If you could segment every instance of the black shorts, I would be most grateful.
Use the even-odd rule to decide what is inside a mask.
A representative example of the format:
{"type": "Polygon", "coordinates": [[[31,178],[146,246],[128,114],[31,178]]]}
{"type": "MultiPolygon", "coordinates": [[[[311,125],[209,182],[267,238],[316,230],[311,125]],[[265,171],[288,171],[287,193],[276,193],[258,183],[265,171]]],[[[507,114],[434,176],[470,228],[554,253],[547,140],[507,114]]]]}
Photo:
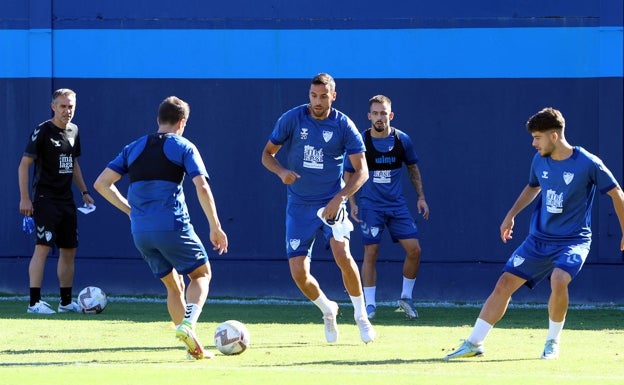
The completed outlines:
{"type": "Polygon", "coordinates": [[[33,203],[34,212],[33,216],[35,223],[36,245],[42,245],[51,246],[55,245],[59,248],[78,248],[78,242],[77,215],[77,210],[73,201],[57,201],[46,199],[41,199],[33,203]]]}

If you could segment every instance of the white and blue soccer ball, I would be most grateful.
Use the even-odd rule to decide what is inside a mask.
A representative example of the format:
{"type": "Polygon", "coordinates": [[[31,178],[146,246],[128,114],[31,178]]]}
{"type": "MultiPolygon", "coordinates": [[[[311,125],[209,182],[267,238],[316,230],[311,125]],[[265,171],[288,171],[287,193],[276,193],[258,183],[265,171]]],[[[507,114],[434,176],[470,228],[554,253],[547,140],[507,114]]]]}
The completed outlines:
{"type": "Polygon", "coordinates": [[[237,355],[242,353],[250,346],[250,334],[246,326],[241,322],[234,320],[229,320],[220,324],[216,329],[214,336],[215,345],[218,350],[225,355],[237,355]]]}
{"type": "Polygon", "coordinates": [[[80,306],[83,313],[91,314],[100,313],[104,310],[108,302],[106,294],[99,288],[94,286],[86,286],[78,295],[78,303],[80,306]]]}

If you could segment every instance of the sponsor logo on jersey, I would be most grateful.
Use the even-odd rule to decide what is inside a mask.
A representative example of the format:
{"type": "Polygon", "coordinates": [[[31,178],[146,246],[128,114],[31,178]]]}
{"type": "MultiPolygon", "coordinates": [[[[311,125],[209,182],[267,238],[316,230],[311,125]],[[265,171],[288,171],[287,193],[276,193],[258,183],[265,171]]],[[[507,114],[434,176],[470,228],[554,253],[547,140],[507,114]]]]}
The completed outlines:
{"type": "Polygon", "coordinates": [[[380,164],[391,164],[397,161],[395,156],[380,156],[376,158],[375,159],[375,163],[380,164]]]}
{"type": "Polygon", "coordinates": [[[391,174],[391,170],[377,170],[373,171],[373,183],[386,184],[388,184],[392,182],[391,174]]]}
{"type": "Polygon", "coordinates": [[[546,195],[546,208],[549,213],[553,213],[557,214],[563,212],[563,193],[558,193],[553,190],[547,190],[546,195]]]}
{"type": "Polygon", "coordinates": [[[59,157],[59,174],[68,174],[73,173],[73,157],[70,155],[64,154],[60,154],[59,157]]]}
{"type": "Polygon", "coordinates": [[[303,167],[307,168],[316,169],[323,169],[323,149],[315,149],[313,146],[307,145],[304,147],[303,162],[303,167]]]}

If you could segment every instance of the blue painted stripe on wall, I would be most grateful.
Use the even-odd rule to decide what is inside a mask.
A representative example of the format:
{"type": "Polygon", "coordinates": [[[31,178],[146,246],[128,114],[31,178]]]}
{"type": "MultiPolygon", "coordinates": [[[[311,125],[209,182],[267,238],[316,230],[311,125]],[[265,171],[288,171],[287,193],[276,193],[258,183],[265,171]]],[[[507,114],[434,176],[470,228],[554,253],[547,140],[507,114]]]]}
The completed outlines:
{"type": "Polygon", "coordinates": [[[0,77],[47,77],[51,71],[53,77],[99,78],[306,78],[319,71],[327,71],[340,78],[568,78],[621,77],[623,73],[623,29],[619,27],[593,27],[589,28],[509,28],[370,30],[54,30],[51,35],[53,70],[45,68],[46,61],[27,55],[48,47],[32,36],[32,31],[14,30],[0,31],[0,52],[10,60],[0,60],[0,77]]]}

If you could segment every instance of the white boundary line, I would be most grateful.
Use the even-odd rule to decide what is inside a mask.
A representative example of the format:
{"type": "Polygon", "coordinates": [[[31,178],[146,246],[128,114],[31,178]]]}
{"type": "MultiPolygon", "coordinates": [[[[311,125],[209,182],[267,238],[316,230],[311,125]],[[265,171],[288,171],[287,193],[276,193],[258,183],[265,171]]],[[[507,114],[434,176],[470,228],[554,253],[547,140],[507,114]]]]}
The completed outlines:
{"type": "MultiPolygon", "coordinates": [[[[305,305],[313,305],[310,301],[304,300],[281,299],[277,298],[208,298],[206,304],[230,304],[253,305],[294,305],[298,306],[305,305]]],[[[483,304],[479,302],[462,302],[440,301],[425,301],[423,302],[415,302],[415,307],[430,308],[480,308],[483,304]]],[[[109,301],[123,303],[165,303],[167,299],[163,296],[108,296],[109,301]]],[[[624,311],[624,304],[606,303],[599,303],[597,304],[570,304],[569,309],[577,310],[590,310],[603,309],[624,311]]],[[[516,309],[543,309],[547,308],[547,303],[510,303],[509,308],[516,309]]],[[[24,301],[28,300],[29,296],[4,296],[0,295],[0,301],[24,301]]],[[[396,307],[396,301],[379,301],[376,306],[391,307],[396,307]]],[[[352,306],[351,301],[339,302],[341,306],[352,306]]]]}

